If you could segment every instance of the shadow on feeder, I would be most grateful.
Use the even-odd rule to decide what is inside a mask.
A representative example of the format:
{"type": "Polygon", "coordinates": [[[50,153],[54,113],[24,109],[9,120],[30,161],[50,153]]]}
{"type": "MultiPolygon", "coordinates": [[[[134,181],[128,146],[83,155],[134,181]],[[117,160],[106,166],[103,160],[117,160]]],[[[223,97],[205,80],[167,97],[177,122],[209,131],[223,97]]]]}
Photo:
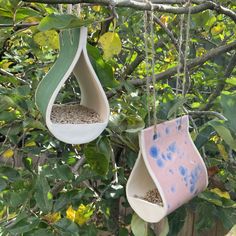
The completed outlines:
{"type": "Polygon", "coordinates": [[[42,114],[51,133],[58,139],[66,143],[75,144],[81,144],[89,142],[95,139],[100,135],[107,125],[109,117],[109,105],[105,93],[93,68],[89,59],[86,47],[87,41],[87,28],[83,27],[74,29],[62,31],[60,39],[60,53],[55,63],[48,73],[39,84],[35,94],[36,105],[42,114]],[[72,104],[54,104],[57,97],[61,89],[70,76],[72,71],[80,87],[81,97],[80,103],[72,104]]]}

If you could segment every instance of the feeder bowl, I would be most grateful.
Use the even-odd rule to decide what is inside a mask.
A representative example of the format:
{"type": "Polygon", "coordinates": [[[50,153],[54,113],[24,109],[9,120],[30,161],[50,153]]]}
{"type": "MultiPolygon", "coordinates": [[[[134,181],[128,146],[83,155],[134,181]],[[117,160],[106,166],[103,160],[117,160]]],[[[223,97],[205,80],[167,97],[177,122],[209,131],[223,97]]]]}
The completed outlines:
{"type": "Polygon", "coordinates": [[[86,47],[87,41],[87,28],[85,27],[62,31],[60,38],[60,51],[59,56],[53,66],[39,84],[35,96],[37,106],[44,118],[49,131],[58,139],[66,143],[73,144],[81,144],[89,142],[97,138],[106,127],[109,119],[109,105],[104,91],[89,59],[86,47]],[[81,93],[81,98],[80,105],[97,112],[101,120],[101,122],[75,124],[67,123],[53,123],[51,119],[51,112],[57,96],[60,90],[73,71],[79,85],[81,93]]]}
{"type": "Polygon", "coordinates": [[[127,183],[126,192],[128,201],[135,212],[144,220],[151,223],[158,222],[167,215],[193,198],[207,187],[208,181],[207,169],[200,155],[191,138],[189,131],[189,123],[188,116],[184,116],[179,118],[156,125],[156,132],[154,132],[154,126],[142,130],[139,138],[140,146],[140,151],[136,162],[127,183]],[[146,194],[155,189],[159,194],[161,199],[161,203],[155,203],[151,200],[147,199],[146,194]]]}

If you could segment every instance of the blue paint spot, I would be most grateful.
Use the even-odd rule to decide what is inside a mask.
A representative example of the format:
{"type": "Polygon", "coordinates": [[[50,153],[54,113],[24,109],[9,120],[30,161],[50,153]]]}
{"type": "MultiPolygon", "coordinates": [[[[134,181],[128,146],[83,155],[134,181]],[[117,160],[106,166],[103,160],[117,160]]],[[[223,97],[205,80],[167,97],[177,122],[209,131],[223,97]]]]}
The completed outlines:
{"type": "Polygon", "coordinates": [[[167,205],[168,209],[170,209],[170,205],[169,204],[167,205]]]}
{"type": "Polygon", "coordinates": [[[171,143],[168,147],[167,150],[174,153],[175,151],[176,153],[176,142],[171,143]]]}
{"type": "Polygon", "coordinates": [[[169,169],[169,172],[172,174],[174,174],[174,171],[171,169],[169,169]]]}
{"type": "Polygon", "coordinates": [[[162,153],[162,159],[165,160],[166,160],[166,157],[164,153],[162,153]]]}
{"type": "Polygon", "coordinates": [[[186,144],[187,144],[187,141],[183,142],[186,144]]]}
{"type": "Polygon", "coordinates": [[[172,193],[176,192],[176,190],[175,186],[172,186],[171,188],[171,192],[174,192],[172,193]]]}
{"type": "Polygon", "coordinates": [[[171,133],[170,132],[170,128],[168,127],[166,127],[165,132],[167,134],[171,133]]]}
{"type": "Polygon", "coordinates": [[[190,188],[190,192],[193,193],[195,187],[193,186],[195,185],[191,185],[190,188]]]}
{"type": "Polygon", "coordinates": [[[171,153],[167,153],[167,158],[168,160],[172,160],[172,154],[171,153]]]}
{"type": "Polygon", "coordinates": [[[187,171],[187,169],[185,167],[181,166],[180,165],[179,170],[180,174],[183,176],[185,176],[187,171]]]}
{"type": "Polygon", "coordinates": [[[181,118],[180,118],[176,120],[176,128],[178,131],[181,127],[181,118]]]}
{"type": "Polygon", "coordinates": [[[155,133],[153,136],[153,140],[155,140],[159,138],[160,138],[160,133],[156,132],[158,133],[155,133]]]}
{"type": "Polygon", "coordinates": [[[160,159],[159,158],[156,162],[158,166],[162,168],[163,166],[164,168],[164,164],[163,161],[160,159]]]}
{"type": "Polygon", "coordinates": [[[151,156],[152,157],[156,159],[157,158],[159,154],[159,150],[156,146],[152,146],[150,149],[150,152],[149,152],[151,156]]]}
{"type": "Polygon", "coordinates": [[[195,190],[197,183],[199,179],[199,176],[201,172],[201,168],[200,165],[198,165],[191,171],[190,178],[190,182],[189,180],[190,185],[190,189],[189,189],[192,194],[194,192],[195,195],[196,190],[195,190]]]}

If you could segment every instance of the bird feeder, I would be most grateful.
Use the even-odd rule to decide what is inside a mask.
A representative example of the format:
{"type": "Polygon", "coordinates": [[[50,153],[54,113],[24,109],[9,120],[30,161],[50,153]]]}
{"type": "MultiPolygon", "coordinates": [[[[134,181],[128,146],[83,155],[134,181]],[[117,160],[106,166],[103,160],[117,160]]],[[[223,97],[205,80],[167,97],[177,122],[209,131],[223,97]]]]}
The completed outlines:
{"type": "MultiPolygon", "coordinates": [[[[109,117],[109,105],[105,93],[93,68],[89,59],[86,47],[87,41],[87,28],[83,27],[74,29],[62,31],[60,37],[60,53],[54,65],[39,84],[36,93],[36,104],[43,116],[46,122],[46,124],[50,132],[58,139],[66,143],[75,144],[80,144],[89,142],[95,139],[100,135],[107,125],[109,117]],[[99,121],[90,122],[89,120],[82,122],[72,123],[68,120],[63,122],[52,120],[52,113],[54,109],[59,111],[57,115],[60,116],[60,107],[64,106],[65,107],[72,106],[67,104],[61,105],[55,105],[54,103],[59,92],[73,71],[79,85],[81,94],[80,107],[84,108],[77,111],[77,115],[85,110],[95,113],[99,116],[99,121]]],[[[69,119],[70,114],[66,115],[69,119]]]]}
{"type": "Polygon", "coordinates": [[[184,116],[179,118],[159,124],[155,127],[153,126],[142,130],[139,138],[140,146],[140,151],[136,162],[127,183],[126,191],[128,201],[135,212],[143,219],[148,222],[158,222],[167,215],[179,207],[193,198],[207,187],[208,181],[207,169],[200,155],[191,138],[189,131],[189,123],[188,116],[184,116]]]}

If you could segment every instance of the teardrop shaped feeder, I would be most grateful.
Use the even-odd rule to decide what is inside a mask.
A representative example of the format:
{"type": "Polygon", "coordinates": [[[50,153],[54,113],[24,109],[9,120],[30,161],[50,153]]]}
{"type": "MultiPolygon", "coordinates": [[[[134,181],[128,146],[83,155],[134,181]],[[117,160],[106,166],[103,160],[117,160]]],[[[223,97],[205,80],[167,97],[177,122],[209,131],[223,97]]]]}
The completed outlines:
{"type": "Polygon", "coordinates": [[[81,144],[89,142],[95,139],[100,135],[107,125],[109,117],[109,105],[105,93],[93,68],[89,59],[86,47],[87,41],[87,28],[83,27],[74,29],[62,31],[60,39],[60,52],[58,58],[53,66],[39,84],[36,93],[36,104],[45,119],[47,127],[56,138],[66,143],[75,144],[81,144]],[[67,104],[61,105],[55,105],[54,103],[59,92],[72,72],[73,72],[78,82],[80,88],[81,96],[80,104],[74,105],[67,104]],[[74,123],[71,120],[71,116],[76,115],[74,123]]]}
{"type": "Polygon", "coordinates": [[[147,222],[158,222],[167,215],[194,197],[208,186],[208,177],[206,167],[199,153],[192,140],[188,130],[189,126],[188,116],[184,116],[179,118],[161,123],[157,125],[155,136],[153,126],[142,130],[139,138],[140,144],[140,151],[136,162],[127,183],[126,191],[128,200],[131,206],[136,213],[147,222]]]}

